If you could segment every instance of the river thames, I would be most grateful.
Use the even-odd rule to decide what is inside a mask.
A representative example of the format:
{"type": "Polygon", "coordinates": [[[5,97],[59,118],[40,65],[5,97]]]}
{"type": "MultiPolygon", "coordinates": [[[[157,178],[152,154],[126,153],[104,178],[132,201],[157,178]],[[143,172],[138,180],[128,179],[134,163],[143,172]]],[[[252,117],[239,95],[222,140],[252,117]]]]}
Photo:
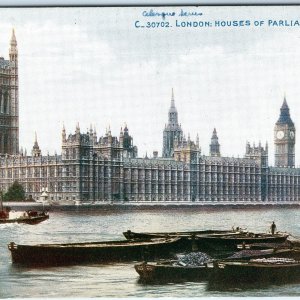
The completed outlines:
{"type": "Polygon", "coordinates": [[[50,211],[50,219],[37,225],[13,224],[0,225],[1,236],[0,247],[0,298],[49,297],[174,297],[249,296],[253,297],[286,296],[300,296],[300,282],[280,285],[263,284],[236,286],[211,286],[206,282],[189,282],[177,284],[145,284],[139,283],[139,277],[134,268],[134,262],[128,263],[82,265],[77,266],[37,268],[12,265],[10,254],[7,248],[7,244],[12,241],[22,244],[79,242],[90,241],[103,241],[124,239],[122,232],[130,229],[134,231],[176,231],[211,229],[230,229],[235,225],[251,231],[268,232],[272,221],[276,221],[277,231],[288,232],[296,237],[300,235],[300,209],[296,207],[279,208],[266,208],[262,207],[250,208],[206,208],[194,207],[186,208],[144,209],[114,208],[80,207],[76,209],[65,211],[50,211]]]}

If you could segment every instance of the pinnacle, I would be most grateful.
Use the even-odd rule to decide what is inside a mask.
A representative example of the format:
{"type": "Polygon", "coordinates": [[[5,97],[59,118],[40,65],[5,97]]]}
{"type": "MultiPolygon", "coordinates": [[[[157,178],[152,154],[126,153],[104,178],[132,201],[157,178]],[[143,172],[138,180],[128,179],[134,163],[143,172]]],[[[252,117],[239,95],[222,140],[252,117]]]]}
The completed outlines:
{"type": "Polygon", "coordinates": [[[287,102],[286,98],[286,94],[284,91],[284,98],[283,103],[281,109],[288,109],[289,108],[287,102]]]}
{"type": "Polygon", "coordinates": [[[217,133],[216,128],[214,128],[212,136],[212,140],[213,139],[219,138],[217,136],[217,133]]]}
{"type": "Polygon", "coordinates": [[[13,27],[12,31],[11,40],[10,42],[11,46],[16,46],[17,44],[16,36],[15,35],[15,31],[13,27]]]}
{"type": "Polygon", "coordinates": [[[172,87],[172,91],[171,102],[171,107],[174,108],[175,108],[175,104],[174,95],[174,91],[172,87]]]}

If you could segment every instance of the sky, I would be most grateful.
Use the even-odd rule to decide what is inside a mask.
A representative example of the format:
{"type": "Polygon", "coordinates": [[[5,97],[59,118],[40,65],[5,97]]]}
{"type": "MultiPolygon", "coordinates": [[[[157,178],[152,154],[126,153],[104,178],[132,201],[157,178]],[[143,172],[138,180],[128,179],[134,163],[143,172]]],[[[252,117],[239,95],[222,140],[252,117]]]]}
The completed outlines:
{"type": "MultiPolygon", "coordinates": [[[[300,26],[267,26],[268,20],[286,20],[290,22],[298,19],[300,6],[240,7],[153,7],[154,12],[176,12],[176,17],[144,17],[142,12],[149,11],[151,7],[105,8],[1,8],[0,13],[0,55],[7,59],[11,31],[14,27],[18,43],[19,59],[19,84],[20,146],[30,152],[34,142],[35,131],[43,154],[61,153],[61,131],[64,123],[67,133],[74,133],[78,121],[82,132],[86,132],[91,125],[96,128],[98,136],[105,134],[106,128],[110,127],[113,135],[119,136],[120,129],[126,123],[141,158],[157,149],[161,155],[163,130],[167,120],[171,99],[171,89],[174,88],[175,102],[183,132],[194,140],[198,132],[203,155],[208,155],[210,139],[215,126],[217,130],[223,156],[244,157],[246,142],[269,144],[269,161],[272,166],[274,159],[274,129],[285,94],[296,129],[300,129],[299,81],[300,75],[300,26]],[[211,21],[212,27],[192,28],[175,27],[175,18],[180,22],[191,21],[211,21]],[[137,20],[142,24],[149,22],[170,22],[173,28],[134,28],[137,20]],[[215,21],[234,21],[251,21],[251,26],[235,26],[215,27],[215,21]],[[201,13],[202,16],[177,17],[182,8],[184,11],[201,13]],[[254,26],[254,21],[264,21],[263,26],[254,26]]],[[[300,149],[297,142],[299,134],[296,130],[296,165],[300,165],[300,149]]]]}

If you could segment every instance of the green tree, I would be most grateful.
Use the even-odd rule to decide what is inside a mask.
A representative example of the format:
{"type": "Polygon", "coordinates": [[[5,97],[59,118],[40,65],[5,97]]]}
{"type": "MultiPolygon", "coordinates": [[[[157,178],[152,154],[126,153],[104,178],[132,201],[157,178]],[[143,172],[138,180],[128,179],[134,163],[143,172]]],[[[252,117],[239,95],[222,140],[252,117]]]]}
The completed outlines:
{"type": "Polygon", "coordinates": [[[6,201],[21,201],[25,200],[25,193],[24,189],[22,185],[16,181],[14,181],[14,183],[10,186],[8,190],[4,195],[3,199],[6,201]]]}

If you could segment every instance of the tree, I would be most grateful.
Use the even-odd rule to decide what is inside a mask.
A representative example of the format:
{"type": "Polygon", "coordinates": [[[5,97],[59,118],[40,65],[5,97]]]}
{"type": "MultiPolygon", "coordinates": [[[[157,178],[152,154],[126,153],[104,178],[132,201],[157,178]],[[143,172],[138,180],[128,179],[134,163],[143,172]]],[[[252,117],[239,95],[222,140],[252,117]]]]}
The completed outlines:
{"type": "Polygon", "coordinates": [[[10,186],[8,190],[4,195],[3,199],[6,201],[21,201],[25,200],[25,193],[24,189],[22,185],[16,181],[14,181],[14,183],[10,186]]]}

